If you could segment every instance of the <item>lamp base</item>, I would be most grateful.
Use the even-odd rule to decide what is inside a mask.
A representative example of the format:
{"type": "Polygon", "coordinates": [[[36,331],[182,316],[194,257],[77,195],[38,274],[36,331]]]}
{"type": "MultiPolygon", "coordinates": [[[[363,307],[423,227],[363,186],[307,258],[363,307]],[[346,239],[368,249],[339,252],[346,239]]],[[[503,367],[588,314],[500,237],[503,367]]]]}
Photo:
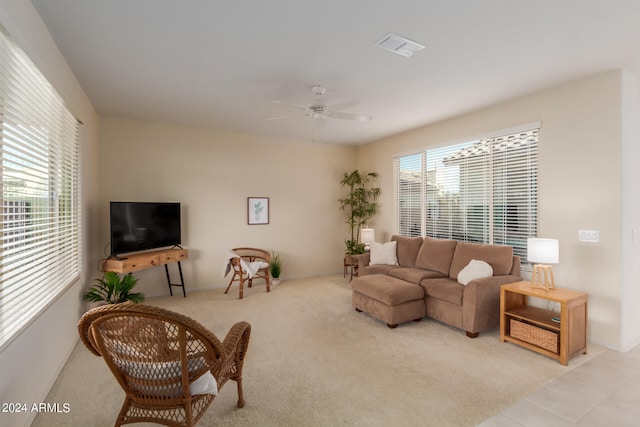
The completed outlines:
{"type": "Polygon", "coordinates": [[[551,265],[535,264],[533,268],[531,283],[531,288],[541,288],[547,290],[551,290],[555,289],[555,283],[551,265]],[[544,278],[544,282],[542,282],[543,276],[544,278]]]}

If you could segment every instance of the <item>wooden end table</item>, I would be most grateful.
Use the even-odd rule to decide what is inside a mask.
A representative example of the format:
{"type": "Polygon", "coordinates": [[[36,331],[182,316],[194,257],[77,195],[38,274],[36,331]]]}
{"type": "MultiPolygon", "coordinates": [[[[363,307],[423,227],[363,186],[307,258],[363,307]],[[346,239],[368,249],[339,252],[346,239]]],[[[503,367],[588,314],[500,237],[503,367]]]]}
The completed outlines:
{"type": "Polygon", "coordinates": [[[356,258],[355,263],[354,263],[351,257],[351,255],[347,254],[345,254],[343,267],[344,265],[343,277],[346,277],[347,274],[351,275],[350,276],[350,282],[354,276],[357,277],[358,275],[358,262],[356,258]]]}
{"type": "Polygon", "coordinates": [[[567,365],[570,358],[580,353],[587,354],[587,293],[568,289],[557,288],[548,290],[532,287],[530,281],[522,281],[501,286],[500,304],[500,338],[502,342],[508,341],[547,356],[558,360],[563,365],[567,365]],[[528,297],[534,297],[560,304],[560,312],[535,307],[528,304],[528,297]]]}

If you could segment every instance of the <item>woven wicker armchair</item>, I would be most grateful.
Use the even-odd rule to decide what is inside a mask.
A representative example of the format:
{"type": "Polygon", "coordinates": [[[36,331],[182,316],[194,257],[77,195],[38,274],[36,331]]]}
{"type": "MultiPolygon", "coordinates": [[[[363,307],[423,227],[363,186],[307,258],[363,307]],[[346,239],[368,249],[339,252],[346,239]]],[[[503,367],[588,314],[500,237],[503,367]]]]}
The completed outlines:
{"type": "Polygon", "coordinates": [[[254,279],[264,279],[266,283],[266,291],[270,293],[270,278],[269,269],[270,253],[264,250],[253,248],[235,248],[231,250],[240,257],[240,258],[230,258],[230,262],[233,270],[233,275],[229,284],[225,291],[225,295],[228,292],[234,281],[239,281],[239,299],[243,299],[243,285],[245,281],[248,283],[248,287],[251,288],[254,279]],[[241,258],[247,263],[261,262],[266,265],[258,270],[252,277],[249,277],[249,272],[244,269],[240,260],[241,258]]]}
{"type": "Polygon", "coordinates": [[[124,303],[99,307],[84,313],[78,324],[79,334],[86,347],[93,353],[104,358],[107,364],[126,394],[125,400],[117,419],[115,426],[138,422],[150,422],[171,426],[192,426],[200,419],[215,398],[215,394],[230,379],[237,382],[238,407],[243,407],[242,371],[250,337],[251,326],[246,322],[238,322],[231,329],[222,342],[202,325],[186,316],[153,306],[124,303]]]}

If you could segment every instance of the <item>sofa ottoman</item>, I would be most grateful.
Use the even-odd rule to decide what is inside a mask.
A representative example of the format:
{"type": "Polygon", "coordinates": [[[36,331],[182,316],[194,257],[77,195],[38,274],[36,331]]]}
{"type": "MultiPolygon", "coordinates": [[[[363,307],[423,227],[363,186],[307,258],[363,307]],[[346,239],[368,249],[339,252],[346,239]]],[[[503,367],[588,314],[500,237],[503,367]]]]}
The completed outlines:
{"type": "Polygon", "coordinates": [[[400,323],[411,320],[420,321],[426,314],[424,296],[424,289],[420,286],[383,274],[374,274],[355,278],[351,281],[352,291],[352,304],[356,311],[367,313],[385,322],[389,328],[395,328],[400,323]]]}

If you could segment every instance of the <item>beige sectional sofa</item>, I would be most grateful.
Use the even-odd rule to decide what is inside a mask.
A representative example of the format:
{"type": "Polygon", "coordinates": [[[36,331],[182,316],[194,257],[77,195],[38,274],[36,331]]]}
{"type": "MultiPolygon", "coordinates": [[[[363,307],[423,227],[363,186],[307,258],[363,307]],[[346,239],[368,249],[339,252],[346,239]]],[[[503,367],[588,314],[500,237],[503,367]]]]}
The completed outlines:
{"type": "Polygon", "coordinates": [[[383,321],[392,328],[403,322],[411,320],[418,321],[427,316],[465,331],[469,337],[475,338],[479,332],[499,325],[499,302],[501,285],[522,280],[520,273],[520,259],[509,246],[478,244],[431,238],[393,236],[391,241],[395,242],[397,263],[370,264],[371,253],[353,256],[358,260],[358,276],[352,280],[352,304],[357,311],[363,311],[383,321]],[[490,277],[475,278],[464,285],[457,280],[462,270],[466,279],[479,260],[491,265],[490,277]],[[475,265],[469,266],[473,259],[475,265]]]}

